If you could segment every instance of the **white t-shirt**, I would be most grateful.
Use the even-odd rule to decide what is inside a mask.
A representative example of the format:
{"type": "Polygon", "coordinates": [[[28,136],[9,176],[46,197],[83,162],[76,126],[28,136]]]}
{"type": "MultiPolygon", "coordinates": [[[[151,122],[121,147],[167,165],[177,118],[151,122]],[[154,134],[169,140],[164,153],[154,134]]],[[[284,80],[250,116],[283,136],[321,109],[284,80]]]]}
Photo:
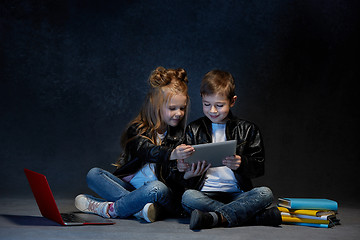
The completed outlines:
{"type": "MultiPolygon", "coordinates": [[[[134,175],[130,181],[130,185],[131,184],[137,189],[144,185],[145,183],[150,182],[157,180],[158,180],[157,176],[155,174],[155,168],[156,164],[154,163],[147,163],[137,172],[134,175]]],[[[166,135],[166,131],[164,134],[159,134],[158,132],[157,140],[160,144],[165,137],[166,135]]]]}
{"type": "MultiPolygon", "coordinates": [[[[242,191],[238,188],[237,181],[232,170],[225,166],[219,167],[209,168],[205,176],[205,181],[204,185],[201,190],[202,191],[215,192],[219,191],[224,192],[238,192],[242,191]]],[[[225,135],[226,124],[220,124],[212,123],[212,142],[221,142],[226,141],[226,133],[225,135]]]]}

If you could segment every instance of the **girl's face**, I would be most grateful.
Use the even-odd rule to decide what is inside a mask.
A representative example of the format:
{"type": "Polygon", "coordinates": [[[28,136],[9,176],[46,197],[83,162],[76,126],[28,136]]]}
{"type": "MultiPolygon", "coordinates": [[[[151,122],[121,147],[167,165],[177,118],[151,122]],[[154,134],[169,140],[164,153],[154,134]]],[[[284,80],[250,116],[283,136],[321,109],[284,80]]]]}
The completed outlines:
{"type": "Polygon", "coordinates": [[[216,94],[212,94],[214,95],[206,95],[202,96],[203,112],[207,118],[208,117],[213,123],[226,123],[227,118],[231,107],[233,107],[235,103],[236,97],[235,95],[231,101],[226,97],[222,95],[216,94]]]}
{"type": "Polygon", "coordinates": [[[179,123],[183,118],[185,114],[186,107],[187,101],[187,96],[183,95],[175,95],[171,97],[167,103],[163,104],[161,111],[161,114],[162,120],[165,126],[169,125],[174,127],[178,125],[179,123]]]}

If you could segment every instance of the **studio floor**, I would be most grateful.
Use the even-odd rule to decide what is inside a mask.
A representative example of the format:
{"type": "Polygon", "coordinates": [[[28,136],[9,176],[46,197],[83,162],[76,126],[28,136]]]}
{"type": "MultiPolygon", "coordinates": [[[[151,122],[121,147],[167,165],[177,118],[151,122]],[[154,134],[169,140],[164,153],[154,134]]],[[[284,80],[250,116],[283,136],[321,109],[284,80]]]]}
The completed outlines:
{"type": "MultiPolygon", "coordinates": [[[[127,240],[146,239],[166,240],[177,239],[246,239],[324,239],[328,240],[333,239],[359,239],[360,235],[360,208],[353,204],[342,204],[339,208],[338,216],[341,220],[341,224],[330,229],[324,229],[298,226],[282,225],[278,227],[253,226],[229,228],[219,228],[196,231],[190,230],[188,224],[190,219],[169,219],[149,224],[135,219],[115,219],[116,224],[103,226],[82,226],[64,227],[42,217],[38,209],[34,199],[22,199],[18,198],[14,199],[6,199],[2,198],[0,201],[0,239],[4,239],[8,240],[17,239],[21,240],[32,239],[42,240],[43,239],[88,239],[129,239],[127,240]]],[[[61,212],[67,212],[76,211],[72,199],[61,199],[56,201],[61,212]]]]}

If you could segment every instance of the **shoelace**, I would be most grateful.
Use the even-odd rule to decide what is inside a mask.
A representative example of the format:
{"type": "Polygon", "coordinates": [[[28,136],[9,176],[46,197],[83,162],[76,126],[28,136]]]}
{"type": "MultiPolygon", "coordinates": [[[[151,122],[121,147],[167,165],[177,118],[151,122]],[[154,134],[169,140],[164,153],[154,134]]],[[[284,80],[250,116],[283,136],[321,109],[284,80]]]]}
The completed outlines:
{"type": "Polygon", "coordinates": [[[98,213],[98,209],[102,203],[95,201],[91,199],[87,201],[89,201],[89,203],[88,210],[95,213],[98,213]]]}

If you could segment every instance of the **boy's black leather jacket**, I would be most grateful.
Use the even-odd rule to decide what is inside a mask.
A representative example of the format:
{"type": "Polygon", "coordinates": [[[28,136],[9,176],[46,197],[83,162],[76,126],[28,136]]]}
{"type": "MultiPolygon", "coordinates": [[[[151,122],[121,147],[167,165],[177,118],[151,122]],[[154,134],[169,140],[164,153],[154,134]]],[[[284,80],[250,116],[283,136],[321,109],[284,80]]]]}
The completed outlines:
{"type": "MultiPolygon", "coordinates": [[[[238,183],[240,189],[246,191],[253,189],[251,178],[262,176],[264,173],[264,148],[262,138],[258,127],[254,124],[248,121],[237,118],[229,111],[229,119],[226,123],[226,140],[237,140],[236,154],[241,156],[241,165],[237,170],[233,171],[238,183]]],[[[206,117],[202,117],[188,124],[185,133],[185,143],[189,145],[208,143],[212,142],[212,122],[206,117]]],[[[201,178],[197,178],[197,181],[191,180],[192,184],[191,188],[199,189],[203,186],[205,173],[201,178]]]]}

